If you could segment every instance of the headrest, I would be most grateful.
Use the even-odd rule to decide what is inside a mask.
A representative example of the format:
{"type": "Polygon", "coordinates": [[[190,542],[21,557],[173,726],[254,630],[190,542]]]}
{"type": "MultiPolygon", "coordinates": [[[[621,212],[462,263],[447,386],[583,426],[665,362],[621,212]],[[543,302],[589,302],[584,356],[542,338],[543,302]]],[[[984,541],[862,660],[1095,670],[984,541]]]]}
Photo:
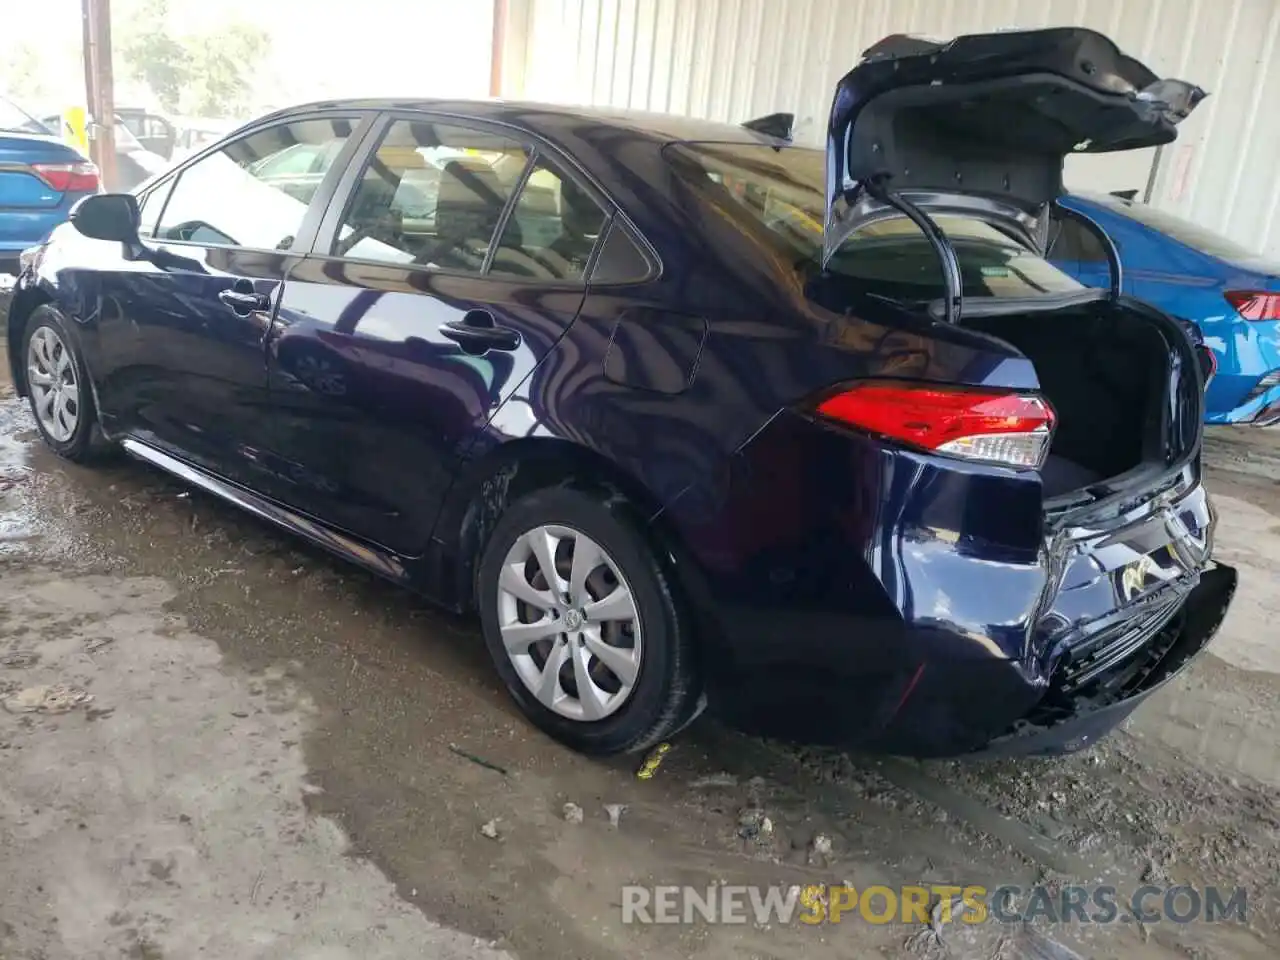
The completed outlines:
{"type": "Polygon", "coordinates": [[[577,236],[585,236],[598,234],[604,221],[604,214],[600,207],[586,190],[573,180],[567,178],[561,181],[561,221],[565,232],[577,236]]]}
{"type": "Polygon", "coordinates": [[[506,200],[501,181],[489,165],[482,160],[466,158],[447,161],[441,172],[436,212],[436,230],[439,235],[464,236],[488,241],[496,227],[506,200]]]}

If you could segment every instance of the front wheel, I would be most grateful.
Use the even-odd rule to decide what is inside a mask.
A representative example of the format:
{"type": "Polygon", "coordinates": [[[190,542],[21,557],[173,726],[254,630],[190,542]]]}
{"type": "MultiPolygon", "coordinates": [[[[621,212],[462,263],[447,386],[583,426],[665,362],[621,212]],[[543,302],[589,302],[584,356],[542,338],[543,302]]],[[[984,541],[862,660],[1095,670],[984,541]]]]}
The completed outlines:
{"type": "Polygon", "coordinates": [[[621,506],[572,489],[557,488],[533,493],[506,509],[487,545],[477,572],[477,595],[486,645],[504,682],[521,709],[538,727],[578,751],[599,755],[642,750],[675,732],[696,715],[699,702],[688,619],[643,530],[621,506]]]}
{"type": "Polygon", "coordinates": [[[89,458],[94,428],[97,419],[87,370],[65,318],[53,306],[41,305],[33,311],[26,328],[23,350],[28,398],[37,427],[45,443],[59,455],[76,462],[82,462],[89,458]]]}

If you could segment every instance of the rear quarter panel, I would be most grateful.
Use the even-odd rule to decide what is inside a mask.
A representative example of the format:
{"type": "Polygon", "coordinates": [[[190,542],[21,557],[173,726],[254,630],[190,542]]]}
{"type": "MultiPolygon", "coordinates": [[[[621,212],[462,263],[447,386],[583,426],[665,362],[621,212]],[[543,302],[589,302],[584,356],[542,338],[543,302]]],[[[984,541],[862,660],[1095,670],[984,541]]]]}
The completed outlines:
{"type": "Polygon", "coordinates": [[[638,284],[592,285],[569,334],[551,350],[489,425],[475,450],[476,456],[510,439],[540,434],[570,440],[595,452],[636,480],[660,510],[684,498],[721,497],[733,455],[779,412],[843,381],[873,375],[1035,389],[1037,382],[1031,364],[1007,347],[975,333],[873,307],[847,312],[839,292],[810,290],[806,272],[752,220],[715,206],[675,169],[663,150],[667,140],[621,127],[557,115],[539,115],[540,133],[583,169],[616,204],[656,255],[656,275],[638,284]]]}
{"type": "Polygon", "coordinates": [[[661,275],[640,285],[592,286],[574,325],[491,422],[477,452],[538,431],[587,447],[637,482],[681,557],[682,576],[707,619],[707,636],[728,644],[721,661],[796,662],[796,645],[813,644],[852,657],[893,648],[905,615],[937,626],[939,639],[957,627],[974,638],[974,656],[1020,656],[1027,633],[1026,618],[1043,586],[1040,483],[1037,474],[945,463],[812,422],[805,412],[819,394],[845,381],[884,377],[1034,390],[1038,384],[1032,364],[1000,341],[862,301],[842,310],[844,290],[818,287],[746,224],[725,217],[676,182],[667,181],[668,192],[635,220],[661,256],[661,275]],[[982,604],[981,565],[962,564],[962,589],[949,570],[957,545],[999,567],[1014,566],[1025,573],[1005,598],[982,604]],[[804,630],[779,623],[798,610],[806,611],[804,630]]]}
{"type": "MultiPolygon", "coordinates": [[[[732,456],[776,415],[840,383],[867,377],[889,377],[1032,389],[1038,386],[1032,364],[1007,346],[970,331],[906,317],[899,311],[886,309],[841,313],[816,301],[804,270],[795,268],[748,226],[709,208],[681,183],[667,178],[665,193],[635,220],[661,257],[661,275],[643,283],[592,287],[568,335],[522,385],[520,399],[552,433],[586,445],[636,477],[662,507],[672,504],[689,490],[691,497],[715,496],[723,487],[732,456]]],[[[491,443],[507,434],[502,415],[490,425],[491,443]]],[[[840,291],[822,293],[834,306],[840,291]]]]}

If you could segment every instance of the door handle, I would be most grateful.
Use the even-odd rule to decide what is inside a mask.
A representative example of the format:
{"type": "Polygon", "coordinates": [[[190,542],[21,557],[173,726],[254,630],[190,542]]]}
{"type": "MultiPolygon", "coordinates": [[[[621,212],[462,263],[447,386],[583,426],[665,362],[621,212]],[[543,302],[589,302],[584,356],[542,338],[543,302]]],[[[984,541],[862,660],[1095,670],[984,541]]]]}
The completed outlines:
{"type": "Polygon", "coordinates": [[[234,289],[224,289],[218,292],[218,299],[238,315],[246,315],[255,311],[262,311],[268,309],[270,305],[270,298],[265,294],[234,289]]]}
{"type": "Polygon", "coordinates": [[[483,310],[471,310],[459,321],[450,321],[441,325],[440,330],[442,335],[458,344],[466,354],[481,355],[490,350],[509,352],[516,350],[520,345],[522,336],[516,331],[496,324],[492,314],[483,310]]]}

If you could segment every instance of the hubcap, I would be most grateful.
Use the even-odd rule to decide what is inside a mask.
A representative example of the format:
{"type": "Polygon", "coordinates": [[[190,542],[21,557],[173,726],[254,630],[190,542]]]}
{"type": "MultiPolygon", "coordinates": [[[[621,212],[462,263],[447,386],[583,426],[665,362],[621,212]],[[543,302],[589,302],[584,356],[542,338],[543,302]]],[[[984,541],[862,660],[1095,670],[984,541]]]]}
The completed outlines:
{"type": "Polygon", "coordinates": [[[597,721],[614,713],[628,700],[638,678],[642,653],[641,627],[631,589],[613,560],[601,546],[578,530],[549,524],[527,532],[513,544],[504,561],[499,580],[498,613],[504,647],[521,680],[543,705],[561,716],[580,721],[597,721]]]}
{"type": "Polygon", "coordinates": [[[80,416],[79,390],[74,363],[66,346],[58,333],[50,327],[42,326],[35,331],[29,343],[27,377],[36,416],[44,430],[58,442],[67,442],[75,432],[80,416]]]}

